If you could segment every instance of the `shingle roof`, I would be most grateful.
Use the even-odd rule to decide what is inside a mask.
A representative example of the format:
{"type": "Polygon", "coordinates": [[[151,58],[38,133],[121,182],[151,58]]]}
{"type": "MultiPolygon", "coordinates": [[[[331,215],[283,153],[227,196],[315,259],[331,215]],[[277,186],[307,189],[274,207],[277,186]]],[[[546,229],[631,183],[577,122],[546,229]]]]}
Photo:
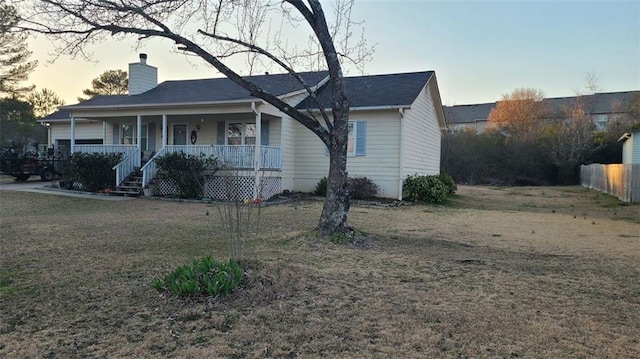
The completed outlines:
{"type": "MultiPolygon", "coordinates": [[[[248,91],[227,78],[220,78],[192,80],[167,81],[144,93],[135,95],[125,95],[97,96],[81,103],[64,107],[70,109],[79,109],[87,107],[116,106],[156,105],[221,102],[226,101],[249,100],[253,98],[248,91]]],[[[272,74],[268,75],[250,76],[246,78],[255,83],[276,96],[298,91],[303,89],[302,85],[289,74],[272,74]]],[[[322,71],[320,72],[307,72],[299,74],[309,86],[314,86],[327,76],[328,72],[322,71]]]]}
{"type": "MultiPolygon", "coordinates": [[[[634,96],[640,96],[640,91],[627,91],[623,92],[597,93],[596,94],[583,96],[583,100],[586,105],[590,107],[589,111],[593,114],[605,114],[612,113],[612,104],[616,101],[620,102],[620,108],[624,111],[632,101],[634,96]]],[[[445,117],[448,123],[452,124],[465,123],[472,123],[476,120],[486,120],[491,109],[496,106],[496,103],[486,103],[482,104],[458,105],[456,106],[444,107],[445,117]]],[[[563,117],[565,109],[573,104],[579,99],[576,95],[572,97],[546,98],[543,101],[550,117],[563,117]]]]}
{"type": "MultiPolygon", "coordinates": [[[[582,96],[582,100],[589,109],[592,114],[606,114],[621,110],[624,111],[632,101],[634,96],[640,96],[640,91],[626,91],[624,92],[596,93],[592,95],[588,95],[582,96]],[[620,109],[612,109],[613,104],[617,101],[619,101],[620,109]]],[[[563,110],[575,103],[580,97],[572,97],[549,98],[544,99],[545,104],[550,113],[557,116],[563,116],[563,110]]]]}
{"type": "Polygon", "coordinates": [[[482,104],[463,105],[448,107],[444,107],[444,112],[447,123],[451,124],[464,123],[472,123],[476,120],[486,120],[491,109],[495,107],[495,103],[486,103],[482,104]]]}
{"type": "Polygon", "coordinates": [[[45,121],[64,120],[68,120],[72,117],[71,116],[69,112],[64,110],[59,110],[55,112],[47,116],[46,116],[39,120],[40,121],[45,121]]]}
{"type": "MultiPolygon", "coordinates": [[[[345,77],[345,84],[349,101],[350,108],[364,107],[385,106],[408,106],[412,104],[422,89],[434,74],[433,70],[422,72],[349,77],[345,77]]],[[[317,93],[319,99],[325,108],[330,108],[331,98],[331,92],[330,83],[326,82],[317,93]]],[[[318,106],[308,97],[297,106],[298,109],[316,109],[318,106]]]]}

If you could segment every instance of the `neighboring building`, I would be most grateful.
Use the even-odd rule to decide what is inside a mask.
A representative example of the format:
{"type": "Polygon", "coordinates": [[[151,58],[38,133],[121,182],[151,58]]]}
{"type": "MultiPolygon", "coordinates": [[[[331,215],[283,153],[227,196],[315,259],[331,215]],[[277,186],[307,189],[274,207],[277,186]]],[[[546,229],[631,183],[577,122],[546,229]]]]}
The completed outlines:
{"type": "Polygon", "coordinates": [[[640,164],[640,128],[631,132],[625,134],[617,141],[623,142],[622,153],[622,164],[640,164]]]}
{"type": "MultiPolygon", "coordinates": [[[[640,96],[640,91],[627,91],[625,92],[597,93],[592,95],[554,98],[548,98],[543,100],[548,114],[544,119],[556,119],[561,120],[566,118],[566,111],[581,101],[586,112],[592,116],[596,126],[601,130],[605,128],[607,121],[613,117],[625,114],[630,105],[636,96],[640,96]]],[[[445,106],[444,109],[448,129],[459,130],[473,130],[479,133],[484,132],[487,126],[487,120],[491,109],[495,107],[497,103],[485,103],[483,104],[476,104],[449,106],[445,106]]]]}
{"type": "Polygon", "coordinates": [[[447,124],[447,129],[457,131],[467,130],[481,133],[485,130],[489,113],[491,109],[495,107],[495,103],[486,103],[482,104],[475,104],[452,106],[445,106],[444,109],[445,117],[447,124]]]}
{"type": "MultiPolygon", "coordinates": [[[[320,179],[328,174],[329,156],[323,143],[309,130],[272,106],[250,94],[227,78],[157,82],[157,69],[146,63],[146,56],[141,56],[140,62],[129,65],[130,95],[99,96],[81,103],[63,107],[67,115],[59,113],[40,120],[49,127],[50,143],[69,152],[123,152],[133,163],[125,164],[126,160],[117,168],[118,184],[137,166],[143,153],[157,156],[174,151],[214,154],[244,177],[250,196],[269,197],[284,190],[297,191],[312,191],[320,179]]],[[[350,133],[348,153],[348,176],[367,176],[380,187],[380,197],[401,198],[403,178],[414,173],[426,175],[439,173],[441,130],[446,127],[435,73],[431,71],[345,78],[350,104],[350,133]]],[[[254,82],[292,106],[312,112],[316,110],[301,84],[287,73],[249,77],[254,82]]],[[[299,74],[328,108],[330,92],[327,72],[309,72],[299,74]]],[[[144,186],[156,175],[156,168],[153,159],[142,167],[144,186]]],[[[208,195],[215,198],[223,197],[222,184],[214,179],[207,187],[208,195]]]]}

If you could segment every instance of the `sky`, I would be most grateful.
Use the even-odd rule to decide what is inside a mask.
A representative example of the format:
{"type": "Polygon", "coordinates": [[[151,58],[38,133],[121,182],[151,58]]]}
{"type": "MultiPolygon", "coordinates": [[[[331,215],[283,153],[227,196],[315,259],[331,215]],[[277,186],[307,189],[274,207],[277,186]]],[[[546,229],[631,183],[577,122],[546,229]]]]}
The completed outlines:
{"type": "MultiPolygon", "coordinates": [[[[378,74],[435,70],[443,105],[454,105],[493,102],[516,88],[528,87],[542,90],[547,97],[573,96],[584,88],[586,73],[596,74],[599,92],[640,90],[640,1],[429,1],[425,0],[401,1],[356,0],[352,16],[355,21],[364,21],[365,36],[369,44],[375,44],[375,54],[365,67],[365,74],[378,74]]],[[[219,73],[199,59],[174,53],[171,43],[165,40],[152,41],[137,49],[135,41],[108,40],[88,48],[92,55],[92,61],[62,55],[56,58],[53,44],[46,37],[30,38],[29,47],[40,64],[28,79],[37,89],[46,88],[54,91],[69,104],[75,103],[82,90],[90,87],[91,80],[106,70],[121,69],[126,71],[128,63],[138,61],[138,52],[148,53],[148,63],[158,68],[159,81],[219,77],[219,73]]]]}

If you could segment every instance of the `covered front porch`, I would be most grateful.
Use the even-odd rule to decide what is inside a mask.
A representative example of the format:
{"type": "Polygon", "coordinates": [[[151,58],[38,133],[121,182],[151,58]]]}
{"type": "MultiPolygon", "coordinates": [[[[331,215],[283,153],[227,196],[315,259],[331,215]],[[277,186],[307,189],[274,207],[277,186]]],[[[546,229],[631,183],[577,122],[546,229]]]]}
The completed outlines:
{"type": "MultiPolygon", "coordinates": [[[[218,159],[225,172],[233,171],[236,175],[244,177],[243,181],[251,191],[243,190],[247,198],[263,198],[278,193],[280,189],[282,162],[281,142],[280,138],[281,118],[255,110],[252,104],[250,112],[166,114],[159,115],[143,114],[133,116],[125,114],[107,117],[100,114],[78,113],[72,115],[70,123],[70,152],[95,153],[122,153],[124,159],[114,167],[116,174],[116,187],[121,185],[133,173],[139,171],[141,176],[140,187],[146,187],[157,175],[158,170],[155,159],[168,153],[181,152],[186,154],[212,156],[218,159]],[[78,144],[76,119],[84,121],[102,122],[102,144],[78,144]],[[264,190],[265,181],[270,183],[268,192],[264,190]]],[[[211,190],[206,196],[220,199],[220,191],[211,190]]]]}

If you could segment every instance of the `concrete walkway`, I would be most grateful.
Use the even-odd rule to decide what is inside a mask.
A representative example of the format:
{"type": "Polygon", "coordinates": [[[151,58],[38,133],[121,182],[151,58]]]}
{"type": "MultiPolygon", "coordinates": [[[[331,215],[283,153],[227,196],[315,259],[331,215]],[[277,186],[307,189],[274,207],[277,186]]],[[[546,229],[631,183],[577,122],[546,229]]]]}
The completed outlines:
{"type": "Polygon", "coordinates": [[[80,198],[85,198],[98,200],[115,201],[131,200],[136,198],[134,197],[111,196],[99,193],[93,193],[77,191],[71,191],[54,187],[46,187],[57,182],[27,181],[25,182],[10,182],[0,183],[0,191],[18,191],[65,196],[80,198]]]}

